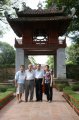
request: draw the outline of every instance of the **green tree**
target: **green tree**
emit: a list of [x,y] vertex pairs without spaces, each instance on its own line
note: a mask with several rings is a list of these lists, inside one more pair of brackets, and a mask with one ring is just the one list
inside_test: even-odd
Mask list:
[[14,48],[7,43],[3,42],[0,42],[0,65],[5,65],[3,66],[8,65],[16,64],[15,63],[15,52]]
[[67,63],[72,64],[78,64],[79,66],[79,46],[76,44],[71,45],[70,47],[68,47],[66,51],[67,55]]
[[[3,13],[5,9],[6,11],[6,5],[7,7],[10,3],[10,0],[0,0],[0,17],[2,17],[3,17]],[[0,18],[0,19],[1,20],[3,19]]]
[[65,6],[65,12],[64,10],[65,14],[69,15],[70,13],[71,15],[71,8],[75,8],[76,9],[76,13],[74,14],[77,16],[74,16],[70,25],[67,31],[67,33],[68,37],[72,38],[72,39],[74,43],[75,44],[71,45],[68,49],[67,47],[67,63],[78,64],[79,64],[79,0],[46,0],[46,7],[48,8],[52,6],[57,6],[60,10],[62,6]]
[[51,69],[54,68],[54,57],[52,56],[48,56],[47,64],[48,64]]
[[4,11],[7,10],[7,6],[9,5],[10,1],[11,0],[0,0],[0,34],[1,36],[4,32],[3,29],[4,29],[3,25],[4,25],[5,22],[6,24],[5,20]]
[[[71,14],[71,8],[73,8],[74,7],[76,9],[76,13],[75,14],[77,15],[73,19],[69,27],[67,33],[72,32],[72,34],[75,34],[75,37],[73,37],[73,39],[76,43],[79,43],[79,37],[78,37],[79,35],[78,34],[75,34],[76,31],[79,32],[79,0],[46,0],[46,6],[48,8],[52,6],[55,4],[57,5],[57,7],[61,8],[62,6],[65,6],[65,12],[66,14]],[[76,37],[76,38],[75,38]]]
[[46,8],[49,8],[52,4],[54,1],[55,0],[47,0],[45,1],[46,5]]

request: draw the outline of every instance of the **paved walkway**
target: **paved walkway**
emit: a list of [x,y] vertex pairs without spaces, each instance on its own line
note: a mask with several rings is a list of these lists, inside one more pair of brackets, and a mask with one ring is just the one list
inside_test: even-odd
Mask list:
[[13,100],[6,106],[0,111],[0,120],[79,120],[79,117],[70,106],[65,100],[62,96],[62,93],[57,91],[57,90],[54,89],[54,98],[52,103],[49,103],[45,101],[45,100],[46,99],[44,95],[44,100],[43,102],[30,102],[24,103],[26,102],[18,103],[17,103],[16,99]]

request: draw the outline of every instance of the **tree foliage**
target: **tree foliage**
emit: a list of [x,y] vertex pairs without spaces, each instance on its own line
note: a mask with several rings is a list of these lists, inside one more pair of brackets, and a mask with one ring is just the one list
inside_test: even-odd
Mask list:
[[5,22],[5,20],[4,11],[7,10],[7,6],[9,5],[10,0],[0,0],[0,34],[1,36],[4,32],[3,29],[4,29],[3,25]]
[[[0,17],[4,17],[3,16],[3,13],[5,9],[6,11],[6,6],[8,6],[10,2],[10,0],[0,0]],[[0,19],[1,21],[1,18]]]
[[79,65],[79,46],[76,44],[75,44],[71,45],[71,46],[67,48],[66,53],[67,51],[67,63]]
[[[48,8],[55,5],[56,5],[60,10],[62,6],[65,6],[65,11],[64,11],[67,15],[71,14],[71,8],[75,7],[74,8],[76,9],[76,13],[74,14],[77,16],[74,16],[70,25],[67,31],[68,38],[69,37],[71,37],[74,43],[75,44],[73,44],[68,48],[67,49],[67,63],[78,64],[79,66],[79,0],[46,0],[46,7]],[[70,32],[71,36],[69,34]]]
[[[73,8],[73,6],[76,10],[76,14],[75,12],[76,15],[73,19],[71,23],[67,32],[70,33],[68,32],[73,32],[73,34],[75,34],[74,31],[79,31],[79,0],[46,0],[46,7],[49,7],[53,5],[54,4],[58,5],[56,6],[60,8],[63,6],[67,6],[65,8],[65,13],[67,14],[71,14],[71,10],[70,12],[71,8]],[[76,40],[77,43],[79,40],[77,33],[76,35],[75,35],[77,39]],[[75,42],[75,38],[73,36],[73,38]]]
[[54,68],[54,57],[52,56],[48,56],[47,64],[49,65],[51,69]]
[[2,65],[8,65],[15,64],[15,52],[14,48],[7,43],[3,42],[0,42],[0,65],[4,64]]

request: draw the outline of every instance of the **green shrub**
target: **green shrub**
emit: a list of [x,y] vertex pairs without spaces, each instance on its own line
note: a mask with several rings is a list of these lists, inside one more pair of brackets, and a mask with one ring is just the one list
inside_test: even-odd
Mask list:
[[64,92],[70,95],[70,94],[74,93],[73,92],[70,86],[65,86],[67,87],[63,88],[63,92]]
[[54,82],[57,84],[64,84],[69,85],[68,81],[58,80]]
[[0,86],[0,92],[6,92],[7,90],[7,88],[3,86]]
[[68,81],[55,81],[55,83],[57,87],[59,90],[59,91],[63,91],[63,88],[67,87],[65,86],[69,86],[69,85]]
[[11,85],[0,85],[0,92],[13,91],[15,91],[15,87]]
[[63,89],[65,86],[65,84],[57,84],[57,86],[59,90],[59,91],[63,91]]
[[71,84],[71,89],[74,91],[79,91],[79,84],[73,84],[72,86]]
[[11,88],[6,89],[9,91],[14,91],[15,93],[16,89],[17,88],[13,87]]
[[8,90],[5,88],[0,88],[0,92],[6,92]]

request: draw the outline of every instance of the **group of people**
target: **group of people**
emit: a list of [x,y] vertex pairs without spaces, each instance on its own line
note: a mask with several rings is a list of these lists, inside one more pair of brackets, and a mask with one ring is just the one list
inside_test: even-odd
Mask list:
[[25,90],[25,102],[28,102],[28,98],[30,97],[29,101],[31,102],[33,101],[34,93],[34,88],[35,86],[36,100],[37,101],[42,101],[43,99],[42,85],[43,87],[44,85],[44,93],[45,93],[47,97],[47,101],[50,102],[52,102],[52,98],[53,90],[52,92],[53,80],[53,71],[52,73],[49,69],[49,67],[47,64],[44,69],[42,69],[40,64],[37,64],[36,68],[34,71],[32,64],[30,64],[29,63],[28,68],[26,71],[24,65],[20,65],[20,69],[17,73],[16,71],[15,78],[16,94],[18,102],[20,103],[22,100],[22,95],[24,92]]

